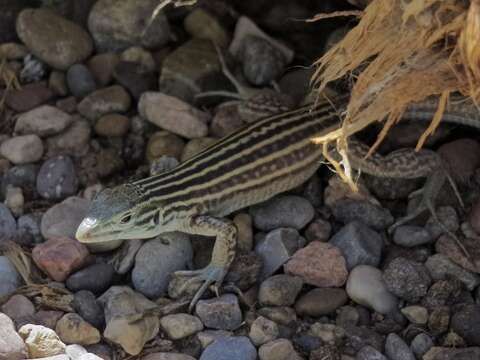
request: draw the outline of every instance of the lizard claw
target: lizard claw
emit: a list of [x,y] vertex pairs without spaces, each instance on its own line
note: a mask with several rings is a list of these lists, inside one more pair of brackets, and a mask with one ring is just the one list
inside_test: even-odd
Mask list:
[[219,297],[219,289],[227,272],[227,268],[226,267],[211,265],[211,264],[203,269],[190,271],[179,271],[175,272],[175,276],[186,277],[190,277],[180,288],[180,293],[184,292],[189,286],[196,282],[204,282],[195,294],[189,305],[189,312],[191,312],[193,308],[198,301],[210,285],[214,285],[215,294]]

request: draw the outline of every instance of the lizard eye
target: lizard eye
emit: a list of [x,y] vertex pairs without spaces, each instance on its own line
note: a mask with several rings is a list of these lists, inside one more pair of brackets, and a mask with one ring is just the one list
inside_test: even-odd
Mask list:
[[131,218],[132,218],[131,214],[127,214],[129,215],[126,215],[120,219],[120,223],[123,224],[128,224],[126,223],[130,222]]

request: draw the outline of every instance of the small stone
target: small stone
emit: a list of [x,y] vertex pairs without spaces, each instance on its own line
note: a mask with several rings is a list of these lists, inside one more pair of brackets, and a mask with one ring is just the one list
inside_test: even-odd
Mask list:
[[387,314],[393,311],[397,305],[397,299],[393,294],[389,292],[384,281],[380,270],[368,265],[359,265],[350,272],[346,286],[346,292],[351,299],[360,304],[368,307],[382,314]]
[[32,257],[36,265],[53,279],[56,281],[63,281],[74,271],[85,265],[89,252],[85,246],[77,241],[66,237],[62,237],[58,238],[53,238],[43,243],[36,246],[32,251]]
[[150,176],[153,176],[173,169],[180,164],[179,163],[179,162],[176,158],[165,155],[162,155],[162,156],[153,160],[150,164]]
[[435,219],[432,215],[428,220],[425,225],[425,227],[432,235],[435,240],[441,235],[445,233],[445,228],[454,233],[459,229],[459,219],[456,210],[451,206],[440,206],[436,212],[437,218]]
[[315,241],[327,242],[330,237],[332,229],[331,225],[328,221],[321,219],[315,219],[310,223],[305,231],[305,236],[308,241]]
[[66,346],[60,339],[57,334],[53,330],[40,325],[27,324],[21,327],[18,332],[20,336],[24,339],[28,352],[30,358],[40,358],[62,354],[64,354]]
[[55,330],[58,335],[62,341],[68,344],[74,344],[87,345],[94,344],[98,343],[101,339],[99,331],[83,319],[76,313],[67,313],[58,321]]
[[91,93],[96,90],[96,85],[95,80],[93,75],[90,71],[87,66],[78,63],[69,67],[66,75],[66,79],[68,87],[71,93],[76,97],[81,98]]
[[310,328],[309,333],[320,338],[324,343],[331,345],[339,345],[342,341],[345,336],[345,330],[333,324],[325,324],[318,322],[313,324]]
[[257,351],[248,338],[242,336],[240,337],[222,337],[208,346],[201,355],[199,360],[255,360],[257,356]]
[[339,221],[346,224],[356,220],[376,230],[383,230],[393,224],[394,219],[388,210],[383,208],[368,201],[363,200],[343,199],[334,203],[332,209],[333,216]]
[[225,282],[232,283],[242,291],[246,291],[254,285],[258,283],[258,281],[262,266],[262,262],[260,257],[252,251],[247,253],[237,253],[233,261],[225,278]]
[[348,274],[345,261],[339,249],[327,243],[323,243],[318,241],[313,241],[304,248],[297,251],[292,257],[284,266],[285,273],[298,276],[303,279],[306,283],[320,287],[339,287],[343,285],[347,278]]
[[250,329],[249,336],[251,340],[255,346],[259,346],[271,341],[275,340],[279,335],[279,331],[278,327],[276,323],[264,317],[260,316],[252,323]]
[[300,360],[301,358],[295,350],[291,341],[287,339],[279,339],[268,342],[264,344],[259,348],[258,354],[260,360]]
[[195,308],[196,315],[200,318],[204,325],[209,328],[223,330],[235,330],[242,324],[242,314],[237,297],[232,294],[227,294],[219,297],[208,300],[200,300],[197,304]]
[[184,28],[192,37],[196,37],[202,39],[209,40],[221,47],[227,47],[229,40],[229,35],[226,29],[225,29],[217,18],[204,9],[200,8],[196,8],[189,12],[184,21]]
[[72,302],[72,306],[75,310],[84,320],[88,322],[96,328],[100,329],[104,327],[105,321],[103,309],[99,302],[97,300],[92,292],[85,290],[80,290],[74,294],[74,297]]
[[163,329],[171,339],[176,340],[182,339],[203,330],[203,325],[201,321],[196,317],[188,314],[173,314],[162,317],[160,320],[160,324]]
[[109,137],[120,137],[124,136],[128,132],[130,124],[130,119],[126,116],[119,114],[108,114],[103,116],[98,119],[95,125],[95,131],[97,135]]
[[144,1],[140,4],[132,2],[128,0],[100,0],[95,3],[90,12],[88,19],[88,28],[95,42],[95,47],[101,51],[116,51],[123,50],[133,45],[139,45],[149,48],[160,48],[166,44],[170,39],[170,31],[168,21],[163,11],[156,13],[152,21],[149,20],[152,16],[158,3],[154,0],[148,0]]
[[150,162],[163,156],[167,156],[172,157],[178,160],[180,159],[184,148],[184,141],[178,136],[174,134],[167,131],[160,131],[154,133],[150,138],[147,145],[146,154],[146,159]]
[[53,206],[44,213],[41,222],[41,231],[42,235],[45,239],[60,237],[68,237],[74,240],[76,231],[81,222],[86,215],[89,205],[89,201],[83,198],[77,197],[70,197],[59,203]]
[[401,309],[402,314],[412,323],[418,325],[424,325],[427,323],[428,319],[428,310],[424,307],[416,305],[411,305],[413,306],[408,306]]
[[432,339],[428,334],[424,333],[420,333],[413,339],[410,346],[413,352],[417,357],[418,358],[420,358],[426,353],[434,346],[434,343]]
[[23,341],[19,334],[15,331],[15,327],[13,321],[6,315],[0,312],[0,359],[5,360],[19,360],[23,359],[27,357],[27,350]]
[[465,348],[455,349],[444,347],[437,347],[433,346],[423,357],[422,360],[457,360],[466,359],[464,360],[476,359],[480,357],[480,347],[469,347]]
[[428,324],[428,328],[431,334],[435,336],[441,335],[448,331],[450,320],[450,309],[445,306],[440,306],[433,309],[430,313]]
[[430,232],[426,228],[418,226],[410,225],[404,225],[396,227],[393,237],[393,241],[398,245],[406,247],[412,247],[421,245],[428,244],[434,241],[434,238]]
[[318,288],[310,291],[298,299],[295,305],[295,309],[298,314],[304,316],[319,317],[325,315],[329,315],[333,313],[342,306],[347,303],[348,299],[345,290],[336,288]]
[[388,360],[383,354],[373,347],[369,345],[362,347],[360,351],[356,354],[355,360]]
[[29,53],[23,60],[23,68],[18,62],[15,69],[20,70],[20,74],[19,79],[21,83],[27,83],[36,82],[40,81],[45,78],[47,71],[47,67],[46,63],[31,53]]
[[261,278],[264,279],[276,272],[281,266],[287,262],[290,258],[300,247],[301,237],[297,230],[290,228],[279,228],[269,232],[262,241],[257,244],[254,251],[259,255],[263,262]]
[[415,360],[415,356],[407,344],[399,336],[394,333],[390,333],[386,339],[385,348],[385,352],[388,358],[395,360]]
[[345,226],[330,239],[330,243],[340,249],[347,263],[347,268],[350,270],[359,265],[370,265],[375,267],[379,265],[380,261],[383,244],[383,240],[380,234],[361,223],[362,222],[354,221]]
[[[1,182],[0,192],[0,196],[5,196],[6,189],[8,186],[19,187],[24,191],[30,189],[34,189],[38,170],[38,165],[32,164],[28,164],[24,165],[20,165],[14,166],[8,169],[3,175]],[[2,207],[0,204],[0,214]]]
[[340,353],[337,347],[336,346],[328,345],[324,345],[314,350],[310,353],[310,360],[321,360],[325,359],[338,360],[342,360],[343,356],[341,357]]
[[6,158],[11,162],[15,164],[24,164],[34,162],[40,160],[42,156],[44,151],[44,147],[42,142],[40,138],[36,135],[31,135],[15,136],[1,143],[0,148],[0,155]]
[[395,295],[409,302],[414,303],[418,302],[422,297],[426,295],[432,281],[427,270],[423,264],[399,257],[389,263],[384,272],[383,277],[388,290]]
[[215,111],[214,116],[210,124],[210,131],[211,135],[220,138],[224,137],[232,133],[246,124],[240,115],[239,110],[238,104],[226,102],[216,107]]
[[436,254],[429,257],[425,264],[426,267],[430,273],[431,277],[435,280],[440,280],[448,278],[454,278],[458,280],[464,284],[470,291],[480,284],[480,276],[472,273],[466,270],[455,264],[451,261],[445,256],[440,254]]
[[35,312],[35,308],[32,302],[26,297],[22,295],[17,294],[12,296],[9,300],[2,305],[1,309],[3,313],[15,321],[23,317],[32,316]]
[[440,146],[437,151],[446,162],[448,165],[449,170],[452,174],[454,180],[462,184],[468,181],[473,176],[474,172],[480,165],[480,145],[476,140],[465,138],[449,142]]
[[50,74],[48,81],[48,87],[52,90],[55,95],[60,96],[67,96],[68,94],[68,88],[67,86],[65,73],[61,71],[57,71],[53,70]]
[[287,195],[281,195],[283,196],[278,196],[261,204],[250,207],[250,213],[253,218],[254,226],[260,230],[266,231],[282,227],[291,227],[300,230],[312,220],[314,215],[314,208],[307,200],[299,196]]
[[103,87],[109,84],[113,80],[113,76],[114,70],[116,66],[120,61],[119,55],[113,52],[108,52],[104,53],[101,53],[93,56],[89,59],[87,64],[96,81],[99,86]]
[[48,150],[47,153],[50,157],[60,155],[68,155],[78,157],[85,155],[88,151],[91,132],[90,125],[86,119],[76,116],[72,125],[65,131],[57,135],[47,138],[46,141]]
[[282,307],[274,306],[272,307],[263,307],[258,309],[257,313],[281,325],[289,327],[297,321],[297,317],[294,309],[290,307]]
[[99,263],[84,268],[76,272],[69,276],[66,282],[67,288],[74,292],[81,290],[88,290],[96,294],[102,293],[111,286],[115,273],[113,266],[109,264]]
[[245,213],[240,213],[234,216],[233,221],[237,229],[237,249],[242,252],[248,252],[252,250],[253,242],[253,238],[252,219],[250,215]]
[[[360,320],[360,313],[357,308],[349,305],[348,305],[340,307],[337,311],[336,324],[336,325],[345,328],[349,326],[357,326]],[[364,310],[368,311],[367,309]]]
[[199,333],[198,332],[197,337],[201,344],[204,350],[207,346],[221,338],[226,337],[232,336],[232,332],[228,331],[220,330],[205,330]]
[[58,15],[54,12],[46,9],[34,9],[30,8],[22,11],[17,18],[16,28],[18,36],[34,55],[54,68],[60,70],[65,70],[73,64],[81,62],[89,56],[93,48],[92,42],[87,32],[78,25]]
[[206,124],[209,119],[209,115],[197,109],[177,98],[158,92],[147,92],[141,95],[138,105],[138,110],[141,116],[161,128],[189,139],[203,137],[207,135],[208,131],[208,127]]
[[10,210],[7,206],[0,202],[0,238],[5,239],[13,239],[17,230],[17,225],[15,219],[12,214]]
[[217,142],[217,139],[209,137],[205,137],[201,138],[197,138],[189,140],[183,149],[182,155],[180,161],[182,162],[190,158],[199,153],[203,150]]
[[266,279],[260,286],[258,294],[258,300],[262,305],[281,306],[289,306],[293,304],[303,285],[303,281],[298,277],[282,274],[275,275]]
[[156,71],[156,66],[155,61],[151,53],[143,48],[139,46],[132,46],[124,51],[120,56],[121,61],[136,63],[142,66],[142,67],[150,72]]
[[15,187],[7,186],[5,197],[5,204],[11,211],[14,216],[19,216],[23,214],[24,210],[24,196],[21,188]]
[[385,337],[379,334],[374,330],[364,326],[350,326],[345,328],[345,340],[349,345],[350,348],[355,352],[368,345],[373,347],[378,351],[383,351],[384,345]]
[[38,83],[26,84],[20,89],[10,89],[7,93],[5,100],[6,103],[9,107],[18,112],[26,112],[33,109],[38,106],[44,104],[52,98],[54,94],[42,81]]
[[17,271],[15,267],[11,262],[6,256],[0,256],[0,296],[4,296],[8,295],[13,292],[24,283],[20,275]]
[[77,344],[70,344],[72,345],[67,345],[65,351],[66,355],[68,355],[70,359],[75,360],[79,360],[83,355],[88,354],[87,350],[82,346]]
[[121,61],[115,66],[114,75],[116,82],[126,88],[134,98],[138,100],[142,94],[149,91],[153,91],[158,89],[155,72],[147,69],[141,64],[135,62]]
[[163,352],[158,352],[156,353],[151,353],[143,357],[142,356],[142,360],[196,360],[193,357],[185,354],[168,352],[169,353]]
[[55,329],[56,324],[60,318],[64,315],[64,313],[60,311],[48,310],[41,310],[34,314],[35,323],[38,325],[41,325],[50,329]]
[[37,190],[41,197],[48,199],[60,200],[73,195],[77,192],[78,186],[78,181],[75,170],[74,164],[70,157],[66,156],[57,156],[59,157],[50,158],[42,164],[38,173],[36,186]]
[[183,233],[176,232],[161,234],[156,238],[145,243],[140,249],[136,255],[136,260],[135,265],[132,271],[132,282],[135,288],[143,294],[152,298],[163,296],[167,289],[171,273],[178,270],[186,269],[188,264],[192,261],[193,253],[189,237]]
[[458,311],[453,314],[450,325],[453,331],[459,335],[470,345],[479,346],[480,344],[480,305],[474,304],[468,304],[470,305],[465,305]]
[[113,113],[123,113],[130,109],[131,101],[130,95],[126,92],[124,88],[118,85],[115,85],[97,90],[91,93],[82,100],[78,105],[78,112],[90,120],[95,120],[106,114]]

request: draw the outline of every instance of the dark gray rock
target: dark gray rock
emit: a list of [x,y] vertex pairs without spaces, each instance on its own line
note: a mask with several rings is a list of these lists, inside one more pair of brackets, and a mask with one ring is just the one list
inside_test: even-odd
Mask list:
[[454,313],[451,319],[451,327],[453,331],[459,335],[466,341],[468,345],[480,346],[480,305],[476,304],[472,304],[463,306],[458,312]]
[[394,333],[390,333],[386,338],[385,347],[385,352],[388,358],[392,360],[416,360],[414,355],[412,351],[406,343],[398,335]]
[[383,354],[371,346],[368,345],[364,347],[356,354],[355,360],[388,360]]
[[331,238],[330,243],[340,249],[346,261],[348,270],[352,269],[358,265],[370,265],[375,267],[379,265],[380,261],[383,244],[383,240],[380,234],[370,228],[362,223],[357,221],[353,221],[345,226]]
[[36,188],[39,195],[46,199],[52,199],[59,200],[75,194],[78,188],[78,180],[73,162],[69,156],[58,156],[57,157],[51,158],[43,163],[37,175]]
[[105,320],[103,308],[100,303],[92,292],[86,290],[82,290],[75,293],[72,305],[74,309],[83,319],[91,324],[98,329],[102,329],[105,324]]
[[435,238],[433,236],[426,228],[418,226],[410,225],[404,225],[396,228],[393,237],[393,241],[398,245],[406,247],[412,247],[427,244],[433,242]]
[[103,263],[97,263],[99,264],[94,264],[78,271],[69,276],[66,282],[67,288],[74,292],[82,290],[87,290],[92,292],[95,294],[99,294],[105,291],[111,286],[115,273],[115,271],[112,265]]
[[14,187],[21,187],[24,193],[32,192],[35,187],[38,169],[39,169],[38,165],[30,164],[26,164],[24,165],[20,165],[14,166],[7,170],[2,179],[1,183],[0,196],[4,197],[7,186],[10,185]]
[[68,87],[71,93],[76,97],[82,98],[87,95],[96,90],[96,83],[93,75],[88,68],[88,67],[82,64],[75,64],[68,68],[66,75],[66,79]]
[[338,288],[317,288],[310,291],[298,299],[295,305],[296,314],[315,317],[319,317],[323,315],[328,315],[333,313],[348,301],[348,297],[344,289]]
[[422,358],[422,357],[428,350],[434,346],[434,343],[431,337],[425,333],[420,333],[413,339],[410,345],[410,347],[413,352],[417,357],[418,358]]
[[314,213],[314,208],[305,198],[291,195],[282,195],[257,205],[250,207],[250,213],[253,218],[254,226],[260,230],[267,231],[282,227],[290,227],[299,230],[305,226],[313,219]]
[[195,308],[196,315],[200,318],[205,326],[209,328],[221,330],[235,330],[242,324],[242,313],[236,296],[232,294],[227,294],[219,297],[207,300],[200,300],[197,304]]
[[17,232],[16,241],[20,244],[33,246],[33,245],[41,243],[43,240],[40,229],[41,217],[41,213],[34,213],[30,214],[26,214],[19,217],[17,221]]
[[14,291],[21,286],[23,282],[21,277],[14,266],[6,256],[0,256],[0,297],[7,295]]
[[13,240],[15,237],[17,229],[17,225],[15,219],[12,214],[8,207],[1,203],[0,204],[0,242],[3,240]]
[[133,97],[138,100],[142,94],[147,91],[156,90],[157,84],[157,79],[154,72],[144,68],[141,64],[127,61],[120,61],[115,67],[113,75],[117,82],[128,90]]
[[418,302],[421,298],[425,296],[432,282],[431,278],[428,271],[423,264],[399,257],[389,263],[387,267],[384,271],[383,278],[389,291],[401,298],[412,303]]
[[369,328],[365,327],[355,326],[346,326],[345,331],[346,345],[356,352],[368,345],[374,348],[379,351],[383,350],[384,337],[373,330]]
[[301,278],[285,274],[279,274],[268,278],[261,283],[258,294],[258,299],[261,304],[275,306],[289,306],[293,304],[303,285],[303,282]]
[[257,352],[250,340],[246,337],[240,336],[242,337],[222,337],[212,343],[205,349],[200,358],[200,360],[253,360],[257,359]]
[[386,209],[367,201],[348,199],[342,199],[342,200],[335,202],[332,207],[332,213],[336,220],[346,224],[351,222],[357,220],[376,230],[384,230],[393,223],[394,219],[390,212]]

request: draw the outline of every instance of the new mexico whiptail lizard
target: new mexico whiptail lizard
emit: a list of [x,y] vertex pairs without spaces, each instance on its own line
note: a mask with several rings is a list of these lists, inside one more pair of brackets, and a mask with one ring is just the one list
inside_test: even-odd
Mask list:
[[[267,200],[275,195],[300,185],[312,176],[323,162],[322,145],[316,144],[311,139],[338,129],[342,125],[338,113],[329,103],[316,106],[309,105],[260,119],[235,132],[169,171],[102,191],[93,201],[87,215],[78,228],[76,236],[79,241],[85,243],[95,243],[121,239],[151,238],[165,232],[175,231],[216,237],[211,262],[205,269],[177,272],[179,276],[190,276],[189,282],[204,282],[191,302],[193,306],[210,284],[221,285],[235,254],[237,228],[225,216],[239,209]],[[367,159],[363,159],[368,147],[355,141],[349,141],[349,159],[353,167],[369,174],[385,177],[408,178],[426,177],[423,211],[427,207],[434,213],[433,200],[446,177],[440,158],[435,152],[428,150],[415,151],[410,149],[396,151],[386,156],[375,155]],[[474,106],[450,104],[444,115],[444,121],[480,128],[480,115]],[[436,108],[430,102],[411,106],[406,112],[410,120],[431,120]]]

